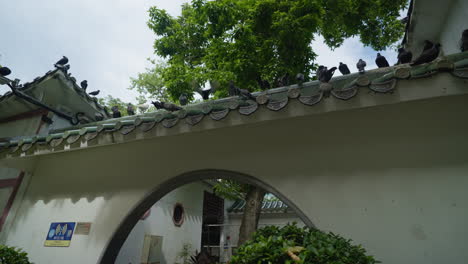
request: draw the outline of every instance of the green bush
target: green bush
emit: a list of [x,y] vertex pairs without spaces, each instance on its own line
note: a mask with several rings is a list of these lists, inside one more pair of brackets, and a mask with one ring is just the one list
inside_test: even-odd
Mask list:
[[27,256],[27,253],[18,248],[14,247],[9,247],[5,245],[0,245],[0,264],[31,264]]
[[258,230],[253,236],[252,240],[247,242],[238,248],[237,253],[232,257],[231,264],[290,264],[294,263],[309,264],[370,264],[379,263],[371,256],[367,256],[365,249],[360,246],[351,245],[351,240],[345,239],[338,235],[331,233],[327,233],[314,229],[304,228],[300,228],[293,224],[289,224],[281,228],[273,226],[269,226]]

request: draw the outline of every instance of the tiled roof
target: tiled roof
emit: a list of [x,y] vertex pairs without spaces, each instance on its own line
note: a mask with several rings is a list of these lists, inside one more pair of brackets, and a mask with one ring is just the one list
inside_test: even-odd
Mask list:
[[[42,76],[36,78],[31,82],[25,83],[17,89],[22,92],[30,96],[38,86],[44,81],[52,79],[59,79],[64,83],[71,86],[78,96],[85,100],[89,104],[102,114],[104,115],[104,118],[109,118],[110,116],[106,109],[98,103],[98,99],[89,95],[76,83],[76,79],[62,69],[57,68],[57,69],[49,71]],[[15,96],[10,90],[4,94],[0,96],[0,104]],[[0,76],[0,84],[5,84],[12,81],[7,78]]]
[[[324,101],[330,100],[333,96],[337,100],[349,100],[354,97],[370,93],[392,94],[397,88],[400,81],[408,82],[414,80],[437,75],[442,72],[448,72],[455,79],[468,79],[468,51],[441,58],[431,63],[411,67],[407,64],[368,71],[364,74],[357,73],[333,78],[329,84],[324,85],[317,81],[277,88],[266,91],[254,93],[256,100],[248,100],[238,97],[232,97],[206,101],[202,103],[184,106],[182,110],[171,112],[164,110],[138,115],[106,120],[68,128],[64,130],[54,131],[50,134],[45,136],[26,137],[5,142],[0,142],[0,158],[26,156],[42,154],[58,151],[71,150],[93,146],[119,143],[170,134],[162,131],[184,123],[183,132],[188,132],[201,121],[208,118],[215,122],[227,117],[230,112],[236,111],[242,116],[250,116],[262,108],[277,112],[285,108],[290,102],[297,101],[307,107],[314,107]],[[413,98],[426,98],[420,94],[415,95],[412,91],[402,90]],[[330,84],[332,88],[331,93],[323,88],[330,88]],[[238,123],[247,122],[243,119],[235,121]],[[457,90],[458,93],[468,93],[468,86],[466,92]],[[424,93],[425,89],[421,90],[417,93]],[[327,98],[327,93],[331,94],[330,98]],[[442,93],[436,93],[438,97]],[[373,105],[378,104],[377,100]]]
[[[263,201],[262,206],[262,210],[261,208],[262,213],[284,213],[289,212],[288,209],[290,208],[286,204],[281,201]],[[242,213],[244,210],[246,202],[243,200],[236,200],[232,205],[227,211],[230,213]]]

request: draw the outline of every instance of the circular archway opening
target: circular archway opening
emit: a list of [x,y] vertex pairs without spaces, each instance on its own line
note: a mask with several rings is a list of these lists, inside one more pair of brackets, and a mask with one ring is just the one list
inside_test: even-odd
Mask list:
[[[237,172],[220,170],[200,170],[182,174],[174,177],[169,180],[158,185],[143,198],[127,215],[114,233],[101,256],[100,263],[114,263],[123,245],[126,241],[133,229],[138,223],[142,215],[154,205],[162,200],[164,196],[168,195],[177,189],[182,188],[186,185],[192,184],[196,182],[214,180],[233,180],[242,183],[259,187],[267,193],[271,194],[278,198],[283,203],[287,204],[290,210],[294,212],[298,218],[305,226],[314,227],[313,223],[308,218],[297,206],[275,188],[254,177]],[[171,203],[165,203],[170,206],[165,217],[170,217],[169,221],[173,223],[173,227],[179,225],[184,225],[185,229],[175,229],[181,232],[185,232],[192,229],[189,222],[197,218],[193,216],[193,199],[190,199],[185,202],[176,199],[177,203],[183,204],[183,206],[174,205],[174,198]],[[225,228],[215,224],[208,223],[211,217],[204,217],[208,225],[202,224],[202,228],[208,227],[211,228],[207,236],[211,237],[214,229]],[[151,216],[161,215],[165,210],[158,210],[154,207],[154,212]],[[225,235],[224,238],[228,244],[234,240],[231,235]],[[280,202],[269,202],[266,207],[271,208],[280,204]],[[167,227],[166,231],[171,232],[168,237],[174,238],[173,230]],[[189,191],[184,193],[193,193]],[[160,223],[166,220],[161,220]],[[149,221],[148,219],[143,221]]]

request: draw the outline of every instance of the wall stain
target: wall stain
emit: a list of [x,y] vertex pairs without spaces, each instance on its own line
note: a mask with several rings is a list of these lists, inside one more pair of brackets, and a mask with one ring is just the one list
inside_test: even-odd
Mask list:
[[427,239],[427,235],[426,235],[424,230],[422,226],[419,224],[413,224],[410,230],[411,235],[417,240],[425,240]]

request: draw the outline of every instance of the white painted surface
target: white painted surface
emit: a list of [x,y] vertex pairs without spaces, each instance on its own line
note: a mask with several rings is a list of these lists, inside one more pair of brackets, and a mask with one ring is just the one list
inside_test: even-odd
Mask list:
[[[208,186],[200,181],[196,183],[188,184],[176,189],[165,196],[151,208],[151,215],[145,220],[140,220],[131,232],[119,254],[116,263],[119,264],[140,263],[144,237],[145,234],[154,235],[163,237],[162,248],[162,256],[158,256],[152,261],[160,261],[161,264],[173,264],[177,262],[183,263],[179,256],[183,248],[184,244],[190,244],[192,249],[191,253],[194,255],[195,250],[201,251],[201,237],[203,206],[203,192],[211,190]],[[184,207],[185,214],[184,223],[179,227],[175,226],[172,219],[173,209],[176,203],[181,203]]]
[[[440,98],[272,121],[174,136],[42,156],[39,161],[14,224],[5,237],[8,244],[23,247],[35,263],[95,263],[115,230],[129,210],[156,186],[170,178],[185,172],[210,168],[236,171],[252,175],[276,188],[300,208],[320,229],[333,231],[364,245],[376,258],[386,263],[461,263],[468,258],[466,247],[468,212],[468,159],[468,125],[466,118],[468,111],[468,95]],[[55,221],[93,221],[93,230],[89,236],[74,236],[70,248],[44,248],[43,243],[49,224]],[[292,102],[286,107],[292,111],[297,105]],[[263,115],[258,114],[240,118],[256,118]]]
[[445,24],[441,33],[440,40],[444,54],[451,54],[461,52],[459,42],[461,38],[462,32],[468,28],[468,1],[464,0],[455,0],[451,5],[451,10],[448,16],[446,16]]

